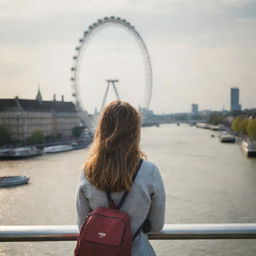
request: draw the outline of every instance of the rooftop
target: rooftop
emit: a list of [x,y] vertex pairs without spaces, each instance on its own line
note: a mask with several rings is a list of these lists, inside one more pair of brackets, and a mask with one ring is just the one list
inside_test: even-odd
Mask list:
[[26,99],[20,99],[16,97],[17,98],[11,99],[0,99],[0,111],[19,111],[40,112],[44,112],[71,113],[75,113],[76,111],[75,105],[72,102],[56,101],[57,100],[49,101],[32,100]]

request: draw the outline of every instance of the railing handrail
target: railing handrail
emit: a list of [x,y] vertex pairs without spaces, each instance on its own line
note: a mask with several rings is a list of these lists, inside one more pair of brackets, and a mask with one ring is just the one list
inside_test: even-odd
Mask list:
[[[234,224],[165,224],[163,230],[159,233],[149,233],[149,239],[156,240],[166,240],[189,239],[256,239],[256,223],[238,223]],[[73,241],[77,239],[78,231],[77,225],[36,225],[34,226],[0,226],[0,242],[37,241]]]

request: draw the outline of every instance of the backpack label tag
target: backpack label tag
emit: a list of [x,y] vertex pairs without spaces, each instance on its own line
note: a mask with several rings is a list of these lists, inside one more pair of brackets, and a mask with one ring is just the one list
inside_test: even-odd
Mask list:
[[98,232],[98,237],[100,238],[104,238],[106,235],[106,233],[100,232]]

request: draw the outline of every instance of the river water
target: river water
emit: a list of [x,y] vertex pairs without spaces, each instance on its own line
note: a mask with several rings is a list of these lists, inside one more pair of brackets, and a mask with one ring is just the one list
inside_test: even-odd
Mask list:
[[[169,124],[158,127],[150,127],[142,128],[142,135],[141,148],[147,153],[148,159],[156,163],[161,171],[167,194],[166,223],[256,223],[256,159],[248,159],[242,152],[239,146],[235,144],[223,144],[218,141],[217,132],[181,125]],[[26,175],[31,177],[31,183],[27,185],[5,189],[0,189],[0,225],[75,225],[75,199],[76,187],[80,174],[83,162],[86,157],[87,150],[79,150],[59,154],[47,155],[20,161],[0,162],[0,175]],[[170,241],[164,241],[151,241],[158,255],[169,256],[188,256],[231,255],[256,256],[256,240],[222,240]],[[52,255],[56,256],[72,255],[75,242],[28,242],[24,243],[0,243],[0,256],[13,255],[17,256],[34,255]],[[215,138],[210,136],[215,133]]]

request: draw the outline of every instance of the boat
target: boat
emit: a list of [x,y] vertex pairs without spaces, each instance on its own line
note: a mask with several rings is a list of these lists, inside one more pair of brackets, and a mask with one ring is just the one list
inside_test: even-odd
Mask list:
[[74,149],[73,148],[72,145],[56,145],[54,146],[50,146],[44,147],[44,148],[43,152],[46,153],[56,153],[69,151]]
[[3,176],[1,177],[0,178],[0,187],[3,187],[14,186],[26,184],[28,183],[30,178],[25,176]]
[[256,157],[256,144],[252,142],[244,141],[244,139],[241,143],[241,147],[245,153],[246,153],[247,157]]
[[0,160],[7,160],[18,159],[22,159],[31,157],[38,156],[43,154],[43,151],[35,147],[19,147],[17,148],[9,148],[1,149],[0,152]]
[[236,141],[236,137],[234,135],[226,133],[222,134],[219,135],[220,142],[225,143],[235,143]]

